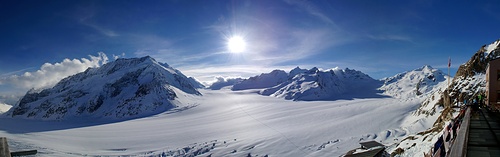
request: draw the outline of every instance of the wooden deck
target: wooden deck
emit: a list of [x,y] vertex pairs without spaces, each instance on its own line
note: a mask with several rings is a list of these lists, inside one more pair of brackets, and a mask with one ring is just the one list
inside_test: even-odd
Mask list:
[[5,137],[0,137],[0,157],[11,157],[11,156],[8,145],[7,140],[7,138]]
[[22,156],[33,155],[37,154],[37,150],[30,150],[24,151],[10,152],[9,149],[8,142],[6,137],[0,137],[0,157],[9,157]]
[[500,157],[500,140],[499,142],[500,136],[500,114],[497,112],[491,112],[483,108],[475,112],[471,112],[471,116],[470,125],[467,144],[467,152],[466,156],[469,157],[494,157],[492,156]]

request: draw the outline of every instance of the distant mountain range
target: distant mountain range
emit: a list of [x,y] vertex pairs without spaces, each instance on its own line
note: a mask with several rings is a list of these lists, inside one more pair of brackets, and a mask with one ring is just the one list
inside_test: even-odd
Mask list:
[[[321,70],[317,68],[303,69],[297,67],[288,72],[281,70],[274,70],[269,73],[265,73],[245,79],[240,78],[236,81],[231,82],[227,81],[222,85],[226,86],[232,86],[231,89],[235,91],[250,89],[260,89],[259,94],[270,96],[280,97],[292,100],[304,100],[308,101],[319,100],[331,100],[361,98],[392,97],[401,98],[409,98],[427,94],[434,90],[438,84],[446,80],[446,74],[439,70],[427,65],[411,71],[404,72],[381,80],[376,80],[361,72],[347,68],[345,69],[336,68],[327,70]],[[220,89],[221,81],[214,83],[218,88],[208,87],[211,89]]]
[[[12,117],[16,117],[32,119],[63,119],[83,117],[92,117],[118,119],[125,119],[148,116],[166,111],[183,104],[179,96],[202,96],[197,89],[206,87],[192,77],[187,77],[178,70],[147,56],[142,58],[119,59],[97,68],[90,68],[84,72],[65,78],[52,88],[41,90],[31,90],[9,111],[5,115]],[[321,70],[317,68],[303,69],[296,67],[288,72],[281,70],[276,70],[248,78],[236,78],[226,79],[220,78],[207,89],[217,90],[226,87],[234,91],[253,89],[259,94],[298,101],[332,100],[347,99],[373,98],[392,97],[406,99],[430,95],[442,88],[439,84],[446,81],[447,76],[441,71],[430,66],[424,66],[414,70],[405,72],[380,80],[374,79],[360,71],[347,68],[343,69],[337,68]],[[498,51],[492,49],[481,53],[494,54]],[[484,49],[492,47],[486,45]]]
[[285,98],[285,99],[296,100],[304,100],[308,101],[319,100],[326,100],[347,99],[371,97],[382,97],[378,94],[382,92],[377,90],[383,82],[374,79],[359,71],[348,69],[342,69],[336,68],[322,71],[317,68],[303,69],[297,67],[288,72],[288,73],[282,70],[275,70],[270,73],[265,73],[245,80],[233,86],[232,90],[257,89],[261,89],[259,94]]

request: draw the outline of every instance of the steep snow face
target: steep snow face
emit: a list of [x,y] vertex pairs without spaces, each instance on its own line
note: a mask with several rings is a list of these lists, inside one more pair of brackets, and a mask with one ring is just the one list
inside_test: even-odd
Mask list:
[[[500,40],[498,40],[492,43],[487,46],[485,46],[483,47],[485,55],[483,56],[487,56],[489,55],[493,52],[495,52],[494,50],[498,49],[500,45]],[[497,54],[496,56],[498,56]]]
[[[205,85],[204,85],[196,79],[194,77],[190,77],[188,78],[190,82],[193,86],[193,87],[198,89],[201,88],[205,88]],[[180,71],[179,72],[180,74]]]
[[420,68],[414,70],[401,73],[396,75],[392,77],[386,78],[384,81],[384,85],[379,89],[384,90],[384,94],[394,97],[399,98],[408,98],[422,96],[426,95],[435,89],[439,83],[446,81],[448,76],[440,70],[432,68],[432,67],[427,65]]
[[287,99],[312,101],[310,100],[327,100],[346,99],[372,97],[381,97],[376,89],[381,85],[381,82],[373,79],[367,75],[359,71],[347,69],[338,69],[338,68],[325,71],[322,71],[317,68],[313,68],[309,70],[297,68],[291,71],[286,81],[276,86],[261,90],[260,94],[273,96]]
[[270,73],[264,73],[260,75],[252,77],[248,79],[244,80],[239,83],[234,85],[231,90],[237,90],[254,89],[258,89],[276,86],[276,85],[280,84],[288,79],[288,73],[282,70],[274,70]]
[[159,113],[175,107],[181,103],[176,99],[180,96],[193,95],[201,95],[191,83],[191,81],[179,71],[165,64],[160,64],[152,58],[148,56],[142,58],[120,59],[104,65],[99,68],[88,69],[84,72],[68,77],[62,80],[52,88],[39,91],[30,91],[20,100],[19,104],[7,112],[7,116],[32,119],[66,119],[86,117],[90,117],[116,119],[126,119],[146,116]]

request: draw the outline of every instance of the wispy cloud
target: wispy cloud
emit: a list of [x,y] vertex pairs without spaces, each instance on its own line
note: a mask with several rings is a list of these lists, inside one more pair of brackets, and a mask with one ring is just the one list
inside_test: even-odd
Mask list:
[[401,35],[389,34],[391,35],[368,35],[367,37],[371,39],[378,40],[397,41],[409,42],[413,43],[413,39],[410,37],[409,36]]
[[148,34],[133,34],[128,36],[128,43],[130,43],[134,50],[133,55],[141,57],[146,56],[150,56],[154,58],[159,61],[164,61],[173,58],[179,59],[178,56],[184,53],[184,50],[177,48],[173,46],[175,41],[173,41],[161,36]]
[[115,37],[120,35],[115,32],[115,31],[108,29],[107,29],[94,23],[92,23],[88,21],[84,20],[86,21],[81,21],[82,24],[92,28],[98,31],[102,34],[109,37]]
[[37,67],[31,67],[23,69],[10,72],[6,73],[0,75],[0,77],[5,77],[17,74],[23,73],[27,71],[35,69]]
[[226,54],[228,52],[221,51],[216,48],[216,46],[204,49],[201,52],[196,50],[200,48],[195,44],[185,47],[181,47],[176,43],[183,42],[184,39],[170,39],[166,37],[156,35],[140,34],[135,34],[133,35],[129,35],[129,40],[135,50],[133,53],[134,56],[142,57],[143,56],[150,56],[161,62],[166,62],[170,65],[176,66],[179,65],[183,65],[200,64],[200,62],[209,62],[208,58],[219,55]]
[[114,37],[119,36],[119,34],[112,30],[104,27],[93,20],[93,19],[96,15],[96,10],[94,6],[87,6],[89,7],[84,7],[79,9],[79,13],[78,22],[83,25],[91,28],[108,37]]
[[290,34],[292,40],[289,45],[281,45],[284,47],[285,55],[279,59],[283,61],[283,62],[296,60],[308,57],[322,52],[326,48],[339,43],[333,39],[334,34],[331,30],[325,29],[316,29],[314,30],[296,30]]
[[324,14],[322,10],[314,4],[308,1],[300,0],[283,0],[287,3],[291,5],[294,5],[304,10],[309,14],[317,18],[326,23],[330,24],[335,25],[335,22],[329,17],[325,14]]
[[98,56],[94,56],[90,55],[89,58],[73,59],[65,59],[61,62],[52,64],[53,63],[46,63],[41,66],[39,70],[32,72],[26,72],[21,75],[13,75],[2,77],[0,79],[0,86],[5,85],[10,85],[18,88],[27,89],[33,88],[37,89],[50,87],[54,85],[59,81],[64,78],[75,74],[83,71],[90,67],[98,67],[108,62],[108,57],[104,53],[100,52]]
[[26,91],[21,92],[17,92],[9,91],[8,93],[4,92],[0,92],[0,104],[15,105],[19,99]]
[[[260,41],[258,45],[260,45],[259,49],[255,50],[257,54],[253,56],[253,60],[260,63],[260,64],[275,65],[293,61],[299,61],[321,53],[325,53],[328,49],[348,42],[353,39],[345,35],[340,32],[336,32],[327,28],[319,28],[306,30],[302,29],[294,28],[289,28],[287,32],[284,36],[284,38],[279,38],[273,39],[269,41]],[[268,45],[265,43],[273,43]]]
[[[320,25],[309,26],[306,30],[300,26],[290,24],[282,17],[278,15],[261,16],[260,14],[244,14],[237,12],[233,12],[229,17],[221,16],[210,25],[201,28],[209,34],[223,38],[233,35],[243,35],[247,44],[247,50],[240,54],[230,54],[226,53],[221,49],[213,48],[207,51],[194,54],[183,54],[182,57],[176,57],[184,64],[177,64],[176,68],[180,70],[188,76],[193,76],[203,82],[213,82],[217,80],[216,77],[249,77],[263,73],[269,72],[275,69],[291,69],[297,66],[303,66],[303,60],[308,59],[312,56],[320,54],[335,46],[351,41],[353,39],[348,36],[337,27],[334,21],[317,6],[311,2],[303,1],[285,0],[285,2],[300,10],[299,14],[311,15]],[[206,58],[218,61],[215,63],[205,61]]]

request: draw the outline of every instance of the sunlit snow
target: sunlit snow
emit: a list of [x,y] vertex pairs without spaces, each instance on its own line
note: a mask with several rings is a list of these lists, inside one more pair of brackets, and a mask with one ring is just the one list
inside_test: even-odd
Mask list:
[[291,101],[273,97],[258,95],[253,91],[201,90],[203,97],[189,98],[190,104],[171,111],[150,117],[116,123],[107,123],[103,121],[34,121],[5,118],[0,119],[0,136],[8,137],[14,144],[15,149],[38,149],[41,156],[120,155],[186,154],[193,154],[198,149],[214,156],[242,156],[247,154],[277,156],[338,156],[358,146],[358,141],[372,140],[381,141],[388,146],[415,132],[402,124],[414,109],[420,105],[418,101],[402,101],[401,99],[389,98],[304,102]]

